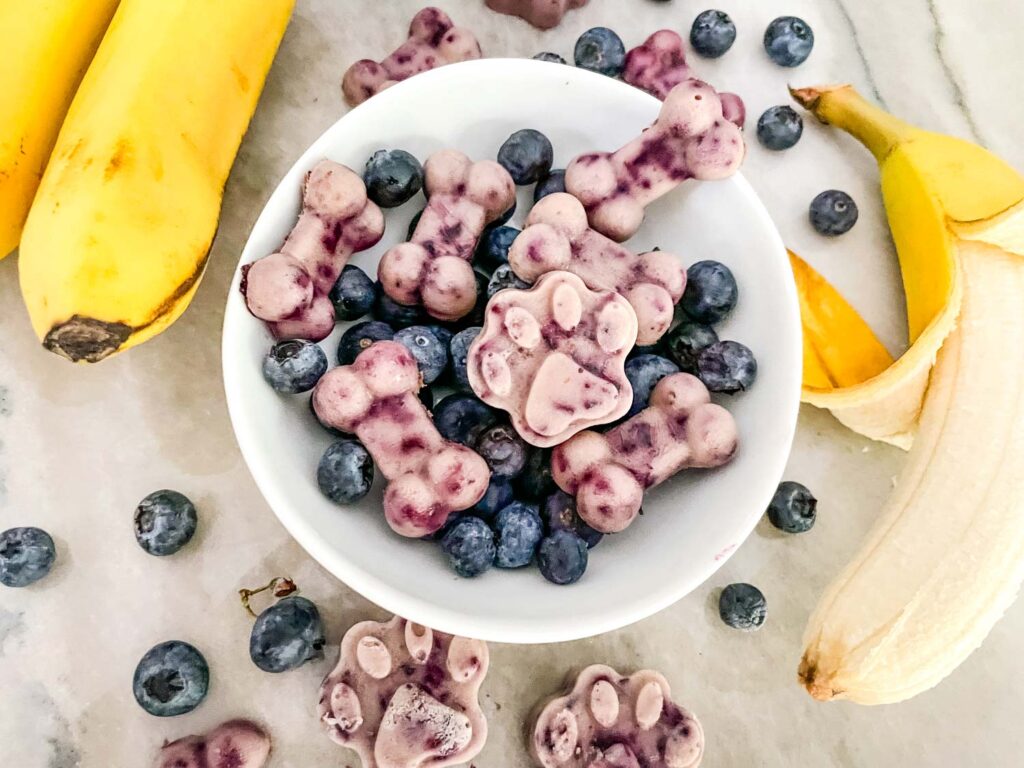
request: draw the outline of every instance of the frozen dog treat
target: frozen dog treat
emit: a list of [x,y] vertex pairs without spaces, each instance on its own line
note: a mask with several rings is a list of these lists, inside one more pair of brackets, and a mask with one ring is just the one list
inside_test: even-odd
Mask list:
[[670,688],[664,676],[653,670],[643,670],[625,677],[606,665],[592,665],[581,671],[569,692],[546,703],[541,710],[535,724],[530,745],[533,758],[541,768],[698,768],[704,749],[704,734],[700,723],[690,712],[672,701]]
[[156,764],[158,768],[263,768],[270,753],[271,745],[269,736],[256,724],[245,720],[234,720],[226,722],[204,735],[185,737],[165,745],[161,750]]
[[467,29],[455,26],[450,17],[443,11],[435,7],[427,7],[417,12],[410,25],[408,39],[389,56],[379,62],[366,59],[358,61],[347,70],[342,80],[342,91],[349,104],[353,106],[360,104],[388,87],[419,73],[447,64],[481,58],[481,49],[474,35]]
[[485,461],[468,447],[442,439],[417,393],[422,384],[416,361],[406,347],[397,342],[381,341],[373,344],[359,354],[353,364],[332,369],[321,378],[313,392],[313,407],[318,418],[326,426],[357,435],[389,483],[384,493],[383,506],[387,521],[396,532],[405,536],[420,537],[433,533],[443,526],[451,512],[469,508],[482,498],[488,486],[490,473]]
[[321,160],[307,175],[304,186],[302,208],[297,222],[279,251],[249,265],[241,283],[249,312],[265,321],[276,338],[300,338],[318,341],[328,336],[334,326],[334,310],[328,294],[352,254],[373,246],[384,233],[384,217],[378,206],[367,199],[366,190],[361,177],[345,166],[328,160]]
[[483,329],[469,349],[468,374],[471,387],[483,402],[508,412],[518,433],[533,446],[546,447],[558,444],[583,428],[611,422],[625,414],[631,403],[632,391],[624,372],[625,357],[636,341],[636,315],[626,300],[613,291],[591,291],[577,275],[558,270],[542,276],[531,290],[502,289],[487,304]]
[[562,270],[578,275],[590,289],[616,291],[633,306],[638,322],[637,344],[652,345],[669,329],[673,318],[674,306],[682,296],[686,281],[686,271],[678,258],[665,251],[654,251],[638,255],[589,227],[583,204],[567,193],[554,193],[540,200],[529,213],[524,231],[517,237],[509,251],[509,264],[518,277],[530,283],[549,271]]
[[494,161],[472,161],[464,154],[455,150],[442,150],[431,155],[425,163],[425,186],[428,202],[409,241],[388,249],[379,263],[378,276],[385,293],[395,302],[408,306],[423,306],[432,317],[447,321],[457,320],[472,311],[477,299],[476,279],[470,262],[485,227],[511,208],[515,202],[515,186],[509,173]]
[[671,191],[686,179],[717,180],[731,176],[739,167],[746,151],[740,129],[724,117],[722,100],[712,87],[698,80],[688,79],[674,87],[667,96],[656,122],[635,139],[614,153],[597,152],[580,155],[566,168],[566,191],[578,198],[585,206],[592,227],[616,241],[622,241],[635,234],[643,221],[646,206]]
[[333,741],[357,751],[365,768],[438,768],[467,762],[480,752],[487,738],[487,724],[478,701],[479,688],[487,673],[489,661],[486,643],[437,632],[395,616],[388,624],[368,621],[353,626],[344,636],[338,664],[322,683],[317,712]]
[[685,468],[710,468],[726,464],[736,452],[738,431],[732,415],[720,406],[712,403],[707,389],[695,376],[677,372],[661,379],[652,391],[649,407],[604,434],[591,431],[582,432],[555,449],[552,456],[552,472],[555,482],[566,492],[576,497],[578,514],[591,526],[604,533],[618,532],[626,528],[639,512],[644,490],[653,487]]
[[587,4],[588,0],[486,0],[487,6],[497,12],[521,17],[532,25],[541,29],[548,29],[558,26],[567,11],[580,8]]

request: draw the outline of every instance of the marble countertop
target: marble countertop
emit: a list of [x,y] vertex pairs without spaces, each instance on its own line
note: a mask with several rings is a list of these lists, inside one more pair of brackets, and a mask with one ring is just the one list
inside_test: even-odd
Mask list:
[[[0,528],[31,524],[48,529],[57,541],[59,564],[47,580],[28,590],[0,590],[0,762],[19,768],[105,768],[149,765],[162,740],[204,730],[229,717],[248,715],[268,725],[276,744],[270,767],[357,766],[355,755],[335,746],[321,732],[313,714],[318,684],[334,657],[283,675],[262,674],[247,658],[250,619],[239,606],[236,591],[286,573],[321,607],[332,647],[351,623],[384,614],[318,567],[287,535],[257,491],[234,442],[222,393],[219,345],[225,293],[246,235],[277,181],[306,146],[345,111],[337,84],[348,62],[393,49],[421,0],[300,0],[230,181],[209,271],[190,310],[163,336],[99,366],[74,368],[37,347],[17,291],[16,257],[0,263]],[[524,718],[538,697],[556,689],[567,669],[600,660],[623,669],[653,666],[666,673],[677,699],[700,715],[708,737],[706,766],[950,766],[1018,764],[1024,745],[1019,692],[1024,688],[1024,603],[1014,606],[981,648],[941,686],[904,704],[874,708],[815,702],[794,682],[803,625],[818,596],[874,519],[901,466],[902,453],[848,433],[827,414],[804,407],[787,475],[810,486],[821,500],[818,524],[805,536],[785,538],[763,523],[712,580],[672,607],[639,624],[589,640],[550,646],[495,646],[482,698],[492,731],[477,768],[519,768],[529,765],[521,737]],[[714,84],[745,96],[751,124],[765,107],[787,101],[785,85],[849,80],[895,112],[934,129],[978,140],[1024,169],[1019,74],[1024,58],[1015,30],[1024,29],[1024,6],[1012,0],[902,0],[898,3],[863,3],[851,0],[722,0],[739,27],[738,43],[722,60],[694,63]],[[894,353],[904,344],[897,270],[877,190],[877,170],[867,154],[846,137],[809,121],[797,148],[776,156],[753,144],[744,171],[764,200],[786,241],[837,284],[870,320]],[[439,0],[458,22],[476,31],[487,55],[524,57],[546,49],[569,55],[577,35],[590,26],[610,25],[632,46],[661,26],[685,31],[704,1],[596,0],[549,33],[486,11],[481,0]],[[145,714],[130,696],[131,673],[145,649],[172,637],[200,646],[213,669],[210,696],[196,712],[162,721]],[[133,541],[131,518],[138,499],[162,486],[179,489],[195,499],[202,518],[197,540],[175,558],[151,559]],[[781,14],[799,14],[814,27],[817,47],[807,63],[795,71],[777,68],[765,59],[759,40],[767,22]],[[715,611],[716,589],[735,580],[757,583],[769,598],[769,621],[759,633],[746,635],[722,626]],[[827,242],[806,223],[807,202],[830,186],[848,190],[860,204],[861,221],[849,235]]]

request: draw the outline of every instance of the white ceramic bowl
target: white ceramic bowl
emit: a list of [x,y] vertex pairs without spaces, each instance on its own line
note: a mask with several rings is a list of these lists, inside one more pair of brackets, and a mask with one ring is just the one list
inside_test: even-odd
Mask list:
[[[389,529],[380,510],[382,478],[365,500],[348,508],[334,505],[321,495],[314,480],[319,457],[332,439],[311,417],[307,396],[278,396],[261,378],[261,361],[272,340],[262,324],[248,314],[235,278],[227,303],[223,341],[223,364],[228,406],[240,448],[262,493],[285,527],[311,555],[349,586],[386,609],[437,629],[492,641],[523,643],[564,641],[609,631],[642,619],[674,603],[708,578],[748,535],[766,507],[783,472],[795,426],[801,369],[800,330],[795,290],[783,244],[769,216],[747,182],[738,175],[722,183],[689,183],[652,205],[640,233],[628,245],[639,251],[658,246],[681,255],[687,264],[703,259],[719,259],[731,267],[740,285],[740,305],[718,332],[747,344],[759,359],[759,377],[750,392],[721,400],[737,418],[741,444],[733,463],[715,471],[682,473],[647,495],[642,516],[625,532],[604,539],[591,553],[588,571],[578,584],[560,588],[545,581],[535,567],[512,571],[493,570],[473,580],[454,576],[437,545],[400,538]],[[300,158],[277,187],[255,225],[241,257],[242,265],[276,250],[296,220],[303,174],[324,156],[361,170],[370,153],[382,147],[407,149],[423,160],[435,150],[455,146],[476,159],[493,158],[507,135],[525,126],[541,130],[553,141],[556,168],[583,151],[617,149],[655,119],[661,102],[627,84],[573,67],[535,61],[491,59],[447,66],[402,82],[355,109],[326,131]],[[380,245],[352,260],[373,275],[381,252],[405,238],[407,223],[424,202],[421,195],[387,215],[387,231]],[[532,187],[519,189],[519,209],[511,224],[520,226],[532,200]],[[323,345],[333,363],[340,327]]]

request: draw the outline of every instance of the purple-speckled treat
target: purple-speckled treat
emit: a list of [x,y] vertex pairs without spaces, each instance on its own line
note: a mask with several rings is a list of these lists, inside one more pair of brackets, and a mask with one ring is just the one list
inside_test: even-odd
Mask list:
[[358,61],[347,70],[342,80],[342,91],[349,104],[355,106],[390,86],[414,75],[447,64],[481,58],[482,53],[478,42],[470,30],[456,26],[445,12],[435,7],[425,7],[417,13],[410,24],[408,40],[396,49],[391,55],[379,62],[366,59]]
[[694,715],[672,701],[670,688],[664,676],[654,670],[643,670],[625,677],[607,665],[592,665],[581,671],[569,692],[546,703],[537,717],[530,744],[532,757],[541,768],[698,768],[704,751],[704,733],[701,725]]
[[515,202],[515,185],[507,170],[494,161],[472,161],[458,150],[442,150],[431,155],[425,163],[425,191],[429,199],[409,242],[396,245],[385,253],[378,266],[378,276],[384,291],[394,301],[407,306],[423,306],[430,315],[441,320],[454,321],[468,314],[477,302],[477,283],[470,262],[485,227],[511,208]]
[[640,509],[644,490],[660,483],[685,468],[710,468],[725,464],[734,456],[737,446],[737,428],[732,415],[721,406],[711,403],[707,388],[693,375],[677,372],[660,380],[653,390],[648,407],[625,422],[603,434],[591,431],[583,432],[554,449],[551,462],[553,478],[561,489],[576,497],[578,513],[590,526],[604,533],[620,532],[633,521]]
[[487,738],[487,724],[478,700],[480,686],[488,671],[489,656],[486,643],[438,632],[395,616],[388,624],[368,621],[353,626],[343,637],[338,664],[322,683],[317,713],[334,741],[359,753],[363,768],[439,768],[469,761],[479,753]]
[[681,299],[686,283],[686,271],[677,257],[665,251],[654,251],[638,255],[589,227],[585,209],[577,199],[567,193],[556,193],[545,197],[534,206],[527,219],[524,231],[516,238],[507,255],[515,275],[530,283],[543,274],[555,270],[565,270],[577,275],[592,289],[616,291],[633,306],[638,322],[637,345],[654,344],[671,326],[675,304]]
[[548,29],[556,27],[562,20],[567,11],[580,8],[587,4],[588,0],[486,0],[487,6],[497,12],[505,14],[519,16],[535,27],[542,29]]
[[279,251],[247,265],[242,285],[248,309],[254,316],[265,321],[276,338],[300,338],[318,341],[330,334],[335,322],[334,310],[328,294],[351,255],[376,244],[384,233],[384,218],[379,206],[368,200],[363,180],[346,166],[323,159],[307,175],[304,186],[302,208],[297,222]]
[[690,79],[679,84],[668,94],[656,122],[633,141],[613,153],[597,152],[580,155],[566,168],[566,191],[578,198],[585,206],[592,228],[619,242],[633,236],[643,222],[646,206],[671,191],[686,179],[717,180],[731,176],[739,168],[745,153],[745,145],[739,128],[724,117],[722,100],[712,87],[698,80]]
[[157,768],[263,768],[271,750],[270,738],[259,726],[247,720],[232,720],[201,736],[188,736],[166,744],[161,750],[156,764]]
[[359,354],[352,365],[334,368],[322,377],[313,392],[313,408],[319,420],[326,426],[356,435],[372,456],[381,473],[390,481],[384,493],[383,508],[388,523],[399,534],[418,538],[435,532],[443,526],[451,512],[469,508],[483,497],[489,482],[490,472],[484,459],[465,446],[445,440],[438,432],[427,410],[416,394],[422,384],[416,361],[405,346],[396,342],[382,341],[375,343]]

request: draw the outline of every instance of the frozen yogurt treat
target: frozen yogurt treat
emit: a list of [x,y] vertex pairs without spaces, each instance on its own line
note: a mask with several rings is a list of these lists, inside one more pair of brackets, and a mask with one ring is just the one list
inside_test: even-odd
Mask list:
[[482,54],[478,41],[469,30],[456,26],[445,12],[435,7],[425,7],[414,16],[410,25],[408,39],[391,54],[380,62],[366,59],[358,61],[347,70],[342,80],[342,91],[349,104],[353,106],[360,104],[388,87],[419,73],[447,64],[480,58]]
[[639,512],[644,490],[653,487],[685,468],[710,468],[726,464],[735,454],[737,446],[737,427],[731,414],[719,405],[711,403],[708,389],[695,377],[686,373],[676,373],[661,379],[652,391],[649,407],[604,434],[592,431],[582,432],[556,448],[552,455],[552,475],[559,488],[576,497],[577,511],[586,523],[605,534],[626,529]]
[[384,493],[383,508],[388,524],[402,536],[420,537],[433,533],[443,526],[451,512],[469,508],[482,498],[488,486],[490,473],[485,461],[469,448],[442,438],[417,393],[422,384],[416,361],[405,346],[397,342],[381,341],[373,344],[359,354],[353,364],[332,369],[321,378],[313,392],[313,408],[319,420],[326,426],[356,435],[371,455],[380,471],[389,481]]
[[487,724],[477,698],[489,664],[488,646],[483,642],[437,632],[396,616],[388,623],[365,621],[354,626],[344,635],[338,664],[322,683],[317,712],[333,741],[357,751],[365,768],[438,768],[467,762],[480,752],[487,738]]
[[535,27],[542,29],[549,29],[557,26],[562,20],[567,11],[580,8],[587,4],[588,0],[486,0],[487,6],[493,10],[500,13],[519,16]]
[[270,737],[257,725],[245,719],[226,722],[207,733],[200,736],[188,736],[167,744],[161,749],[155,768],[264,768],[271,749]]

